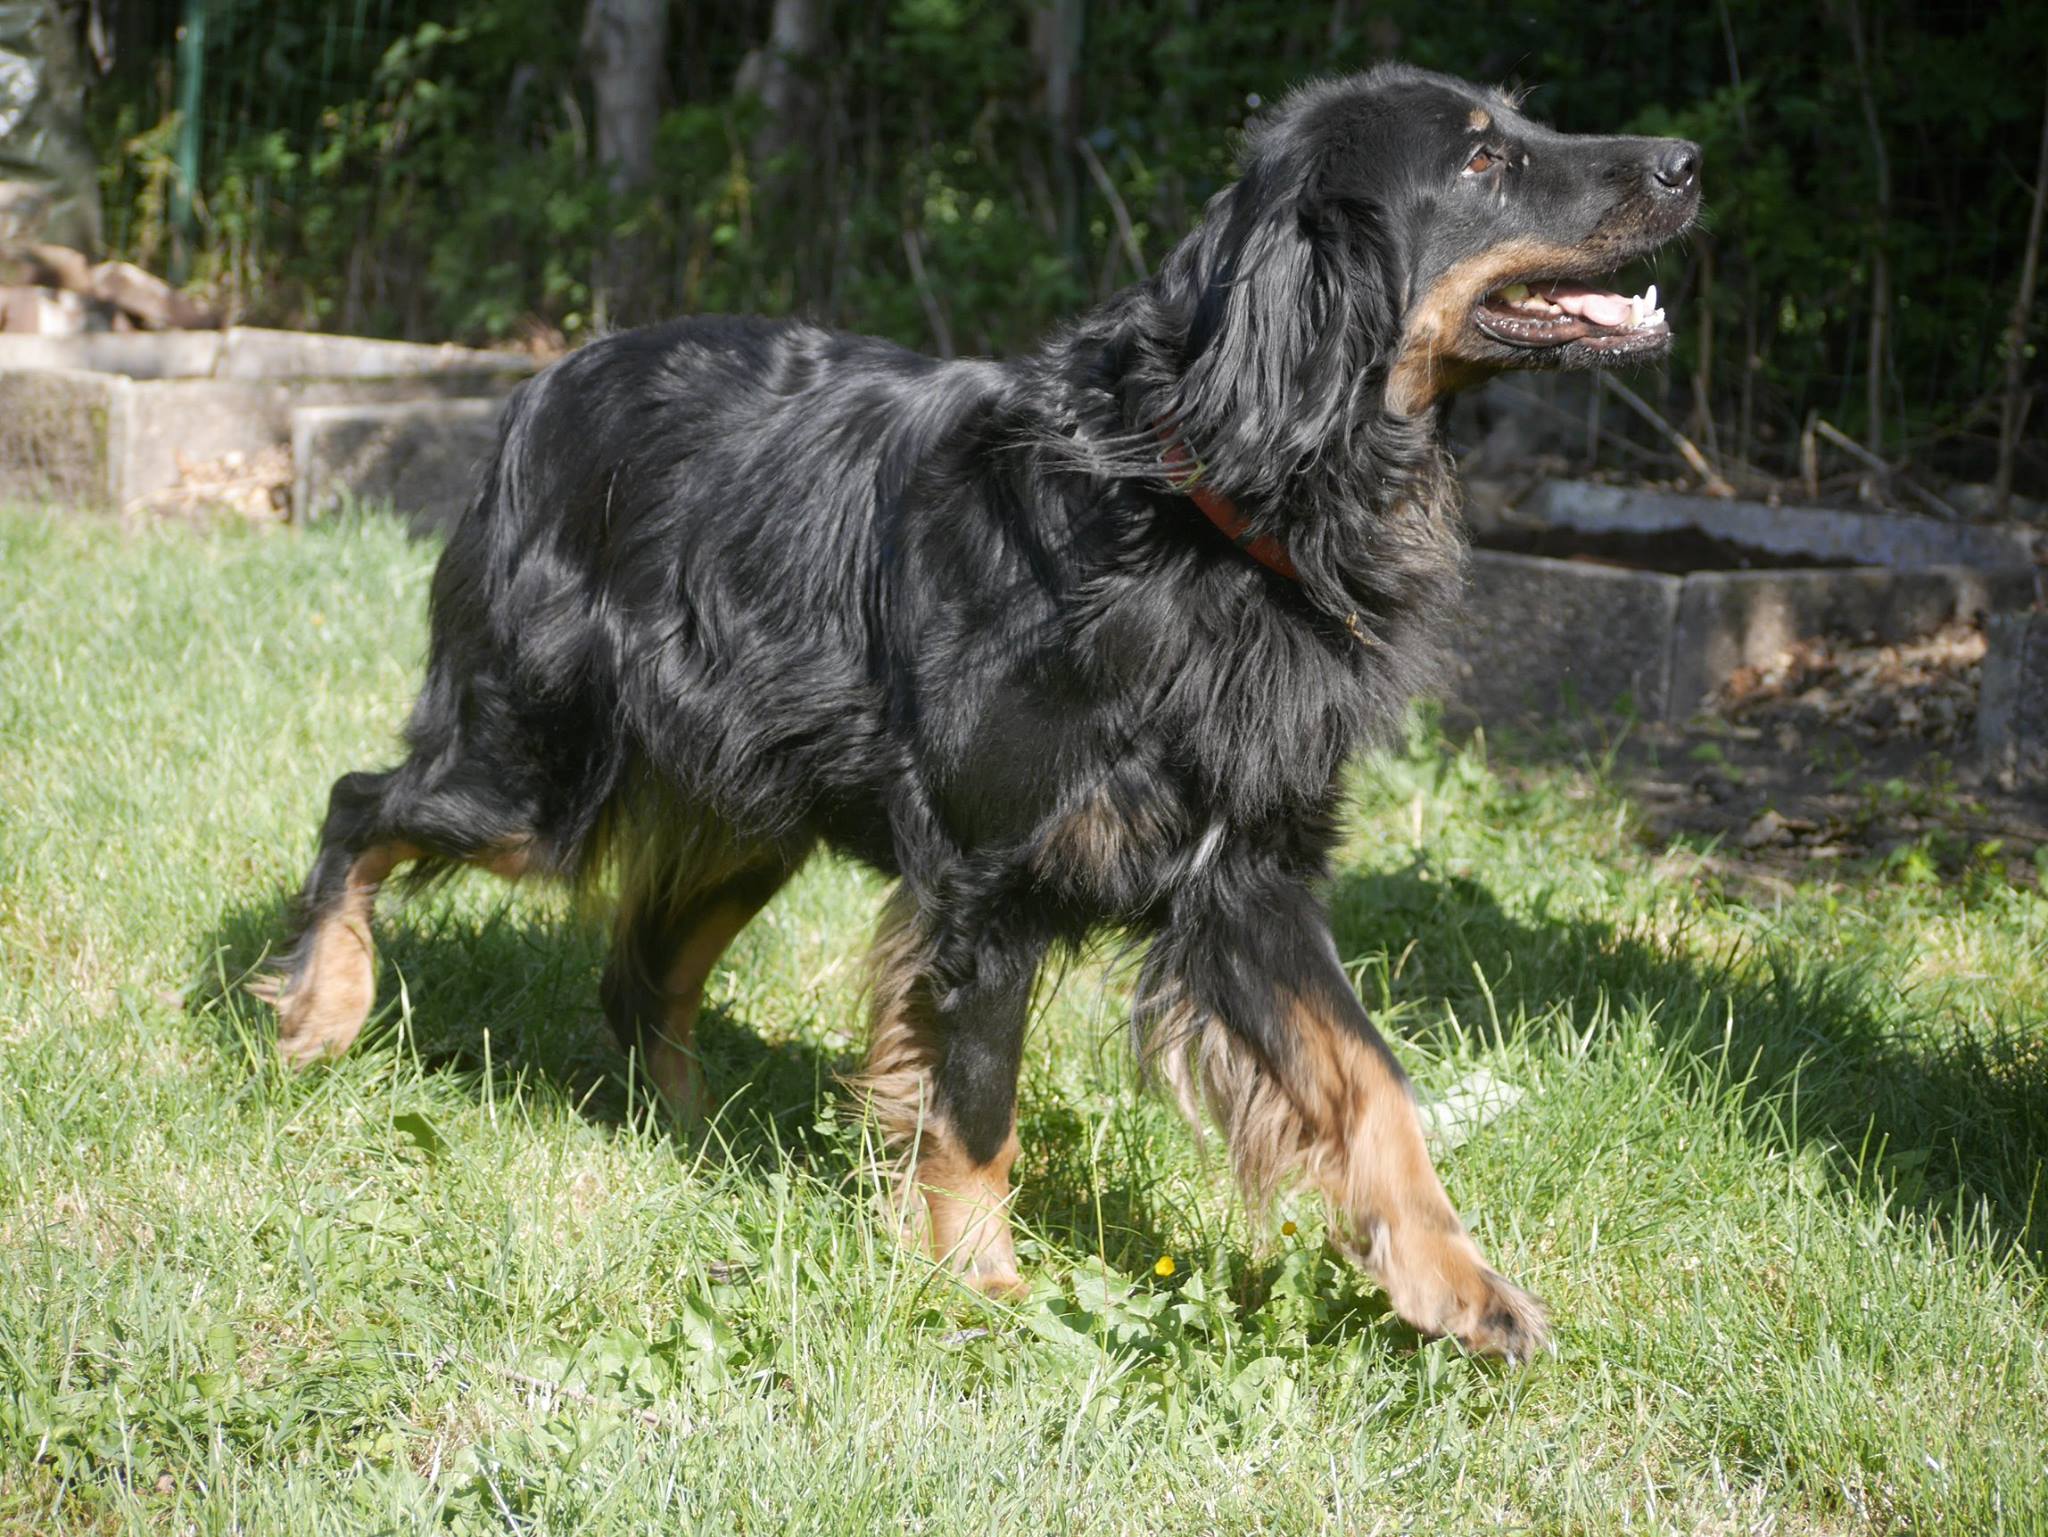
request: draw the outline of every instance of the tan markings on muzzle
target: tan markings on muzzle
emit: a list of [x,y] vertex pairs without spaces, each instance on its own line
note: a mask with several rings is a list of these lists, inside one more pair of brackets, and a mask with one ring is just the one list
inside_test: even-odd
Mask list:
[[1457,350],[1471,335],[1469,316],[1474,306],[1493,289],[1533,273],[1587,266],[1589,250],[1531,238],[1507,241],[1453,264],[1412,306],[1388,381],[1388,404],[1399,413],[1416,416],[1445,395],[1475,383],[1492,371],[1490,366]]

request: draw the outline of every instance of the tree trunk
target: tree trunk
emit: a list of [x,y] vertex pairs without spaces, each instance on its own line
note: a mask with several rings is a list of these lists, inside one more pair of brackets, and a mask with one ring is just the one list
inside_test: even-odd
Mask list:
[[1079,262],[1079,172],[1073,147],[1079,128],[1078,66],[1084,27],[1083,0],[1043,0],[1032,16],[1031,43],[1040,71],[1048,136],[1048,160],[1055,192],[1060,238],[1070,264]]
[[822,50],[828,32],[825,0],[774,0],[768,45],[744,67],[741,86],[757,94],[765,110],[765,120],[750,146],[756,169],[806,143],[814,128],[818,108],[817,91],[810,74],[811,65]]
[[2025,387],[2026,341],[2033,310],[2043,236],[2044,211],[2048,211],[2048,94],[2044,94],[2042,132],[2028,232],[2019,284],[2006,335],[2005,388],[2001,407],[2000,436],[1994,491],[1994,510],[2001,519],[2008,514],[2018,444],[2024,427],[2031,398]]
[[[597,154],[612,194],[623,206],[648,189],[653,180],[655,140],[661,114],[668,31],[667,0],[589,0],[581,42],[595,97]],[[595,309],[600,323],[633,322],[650,317],[655,305],[652,243],[646,232],[617,226],[595,277]]]
[[825,163],[835,158],[837,150],[825,128],[825,100],[819,86],[817,65],[830,39],[829,0],[774,0],[768,39],[744,58],[734,82],[735,94],[758,98],[764,117],[748,145],[754,207],[766,230],[798,232],[783,245],[792,299],[811,303],[828,294],[834,283],[834,243],[810,239],[800,232],[830,226],[831,183],[826,179]]
[[1888,240],[1892,200],[1891,169],[1870,69],[1870,56],[1875,46],[1867,46],[1862,15],[1857,0],[1845,0],[1845,20],[1873,164],[1876,197],[1875,228],[1870,248],[1870,335],[1866,363],[1866,443],[1871,452],[1882,456],[1884,444],[1884,385],[1888,347],[1890,288]]

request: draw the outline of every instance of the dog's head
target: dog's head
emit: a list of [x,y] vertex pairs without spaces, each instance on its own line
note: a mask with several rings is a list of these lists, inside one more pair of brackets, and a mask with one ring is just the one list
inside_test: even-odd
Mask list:
[[1526,117],[1508,95],[1417,69],[1391,66],[1298,90],[1247,138],[1241,179],[1210,202],[1202,224],[1161,269],[1156,294],[1181,316],[1184,340],[1170,414],[1222,459],[1249,460],[1255,438],[1272,459],[1302,463],[1325,453],[1335,431],[1370,414],[1416,419],[1444,396],[1508,368],[1587,367],[1657,357],[1670,346],[1671,331],[1653,291],[1634,297],[1607,291],[1600,280],[1688,229],[1700,210],[1699,149],[1683,140],[1560,134]]
[[1609,291],[1602,277],[1656,249],[1691,225],[1700,208],[1700,150],[1684,140],[1561,134],[1524,116],[1512,98],[1439,76],[1403,71],[1385,73],[1305,96],[1277,131],[1310,157],[1305,211],[1318,210],[1335,239],[1352,238],[1347,226],[1360,218],[1390,220],[1403,300],[1400,337],[1390,372],[1389,404],[1411,411],[1505,368],[1588,366],[1657,357],[1669,348],[1671,332],[1653,287],[1634,297]]

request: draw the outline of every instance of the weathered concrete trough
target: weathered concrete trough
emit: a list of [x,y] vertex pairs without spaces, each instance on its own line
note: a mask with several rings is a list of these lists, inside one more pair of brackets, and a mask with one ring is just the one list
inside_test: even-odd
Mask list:
[[2025,531],[1898,516],[1702,499],[1569,482],[1548,484],[1509,515],[1476,521],[1467,612],[1456,635],[1453,708],[1487,721],[1541,720],[1575,712],[1629,711],[1648,721],[1688,718],[1742,665],[1765,665],[1801,636],[1835,635],[1903,642],[1947,623],[2025,607],[2036,594],[2032,536]]
[[431,400],[499,398],[534,365],[522,354],[244,328],[213,332],[99,333],[67,337],[0,335],[0,498],[120,508],[178,484],[184,466],[290,444],[293,413],[302,408]]
[[2032,530],[2011,526],[1946,522],[1926,517],[1811,506],[1779,506],[1738,499],[1718,499],[1579,481],[1550,481],[1540,486],[1516,511],[1526,524],[1583,536],[1694,538],[1724,545],[1727,557],[1755,567],[1874,567],[1909,570],[1963,566],[1985,568],[2032,565],[2036,538]]
[[388,504],[420,531],[449,529],[471,497],[478,469],[492,449],[504,401],[494,398],[423,401],[370,405],[307,406],[293,412],[291,441],[294,475],[291,504],[296,521],[319,517],[346,498]]

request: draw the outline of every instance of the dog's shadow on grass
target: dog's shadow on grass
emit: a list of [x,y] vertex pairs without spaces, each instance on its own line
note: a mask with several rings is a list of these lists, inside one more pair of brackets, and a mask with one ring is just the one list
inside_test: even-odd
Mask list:
[[[486,908],[428,898],[388,902],[377,920],[379,1000],[351,1055],[408,1050],[424,1072],[461,1075],[476,1093],[521,1091],[568,1106],[593,1125],[668,1124],[646,1083],[602,1016],[597,995],[607,941],[594,925],[511,893]],[[802,1039],[767,1040],[745,1019],[709,1002],[697,1023],[696,1044],[715,1098],[723,1106],[707,1134],[735,1162],[761,1161],[789,1148],[829,1159],[833,1140],[816,1135],[819,1108],[835,1089],[838,1063]],[[186,998],[187,1013],[211,1026],[224,1053],[257,1061],[274,1048],[274,1019],[247,987],[272,964],[292,925],[282,900],[228,909],[198,947],[198,975]]]
[[[1331,895],[1340,952],[1404,957],[1389,987],[1426,1022],[1447,1001],[1461,1018],[1540,1018],[1561,1003],[1580,1021],[1650,1006],[1676,1046],[1706,1066],[1729,1051],[1728,1075],[1752,1101],[1796,1094],[1798,1135],[1839,1149],[1831,1161],[1845,1182],[1875,1168],[1902,1203],[1942,1220],[1981,1204],[1994,1239],[2048,1253],[2048,1206],[2040,1174],[2048,1153],[2048,1053],[2018,1037],[1965,1033],[1946,1043],[1906,1038],[1873,983],[1843,964],[1756,955],[1724,968],[1601,923],[1505,911],[1485,885],[1417,863],[1393,872],[1344,874]],[[594,1124],[617,1127],[651,1114],[651,1102],[596,1004],[605,940],[590,926],[514,895],[490,907],[426,901],[397,905],[380,920],[380,1006],[356,1051],[409,1049],[426,1071],[465,1075],[476,1093],[518,1085],[557,1100]],[[791,1153],[828,1180],[853,1175],[861,1160],[838,1074],[849,1065],[797,1035],[765,1039],[758,1022],[713,1005],[699,1022],[698,1044],[719,1112],[715,1135],[727,1158],[765,1163]],[[1148,1264],[1175,1225],[1132,1153],[1097,1166],[1083,1154],[1098,1130],[1081,1111],[1027,1091],[1021,1112],[1030,1148],[1019,1208],[1027,1228],[1065,1252],[1106,1254],[1123,1269]],[[253,1058],[271,1049],[269,1013],[244,990],[289,927],[282,901],[230,908],[200,944],[200,975],[186,1009],[217,1032],[223,1053]],[[1731,1046],[1720,1030],[1732,1012],[1738,1027]]]
[[[646,1123],[674,1132],[601,1014],[597,993],[607,940],[596,926],[515,892],[488,903],[387,900],[378,917],[378,1003],[350,1056],[408,1052],[425,1072],[458,1075],[475,1095],[488,1083],[501,1098],[515,1087],[607,1128]],[[796,1034],[712,1002],[699,1019],[695,1041],[717,1111],[707,1135],[724,1158],[766,1166],[788,1153],[821,1178],[855,1187],[877,1149],[853,1119],[859,1115],[841,1076],[857,1065]],[[1099,1168],[1085,1155],[1096,1129],[1079,1110],[1027,1090],[1019,1118],[1032,1149],[1017,1211],[1026,1229],[1063,1252],[1092,1253],[1106,1243],[1106,1258],[1143,1269],[1161,1252],[1173,1218],[1159,1208],[1143,1169],[1120,1157]],[[186,1011],[211,1029],[224,1056],[258,1065],[274,1050],[274,1020],[247,985],[267,970],[292,927],[282,899],[244,903],[227,910],[198,944],[195,982],[186,995]],[[676,1133],[695,1156],[694,1138]]]
[[1993,1243],[2014,1243],[2037,1257],[2048,1251],[2048,1051],[2015,1031],[1958,1033],[1946,1040],[1917,1039],[1901,1030],[1883,984],[1841,962],[1765,950],[1717,965],[1610,925],[1544,915],[1511,916],[1482,884],[1417,862],[1392,873],[1347,873],[1332,891],[1332,917],[1341,953],[1404,957],[1389,985],[1394,1000],[1417,1002],[1422,1034],[1448,1001],[1461,1019],[1539,1019],[1561,1003],[1581,1022],[1649,1007],[1674,1046],[1707,1068],[1722,1065],[1752,1105],[1778,1098],[1802,1141],[1826,1144],[1835,1178],[1847,1184],[1876,1173],[1900,1204],[1942,1221],[1982,1207]]

